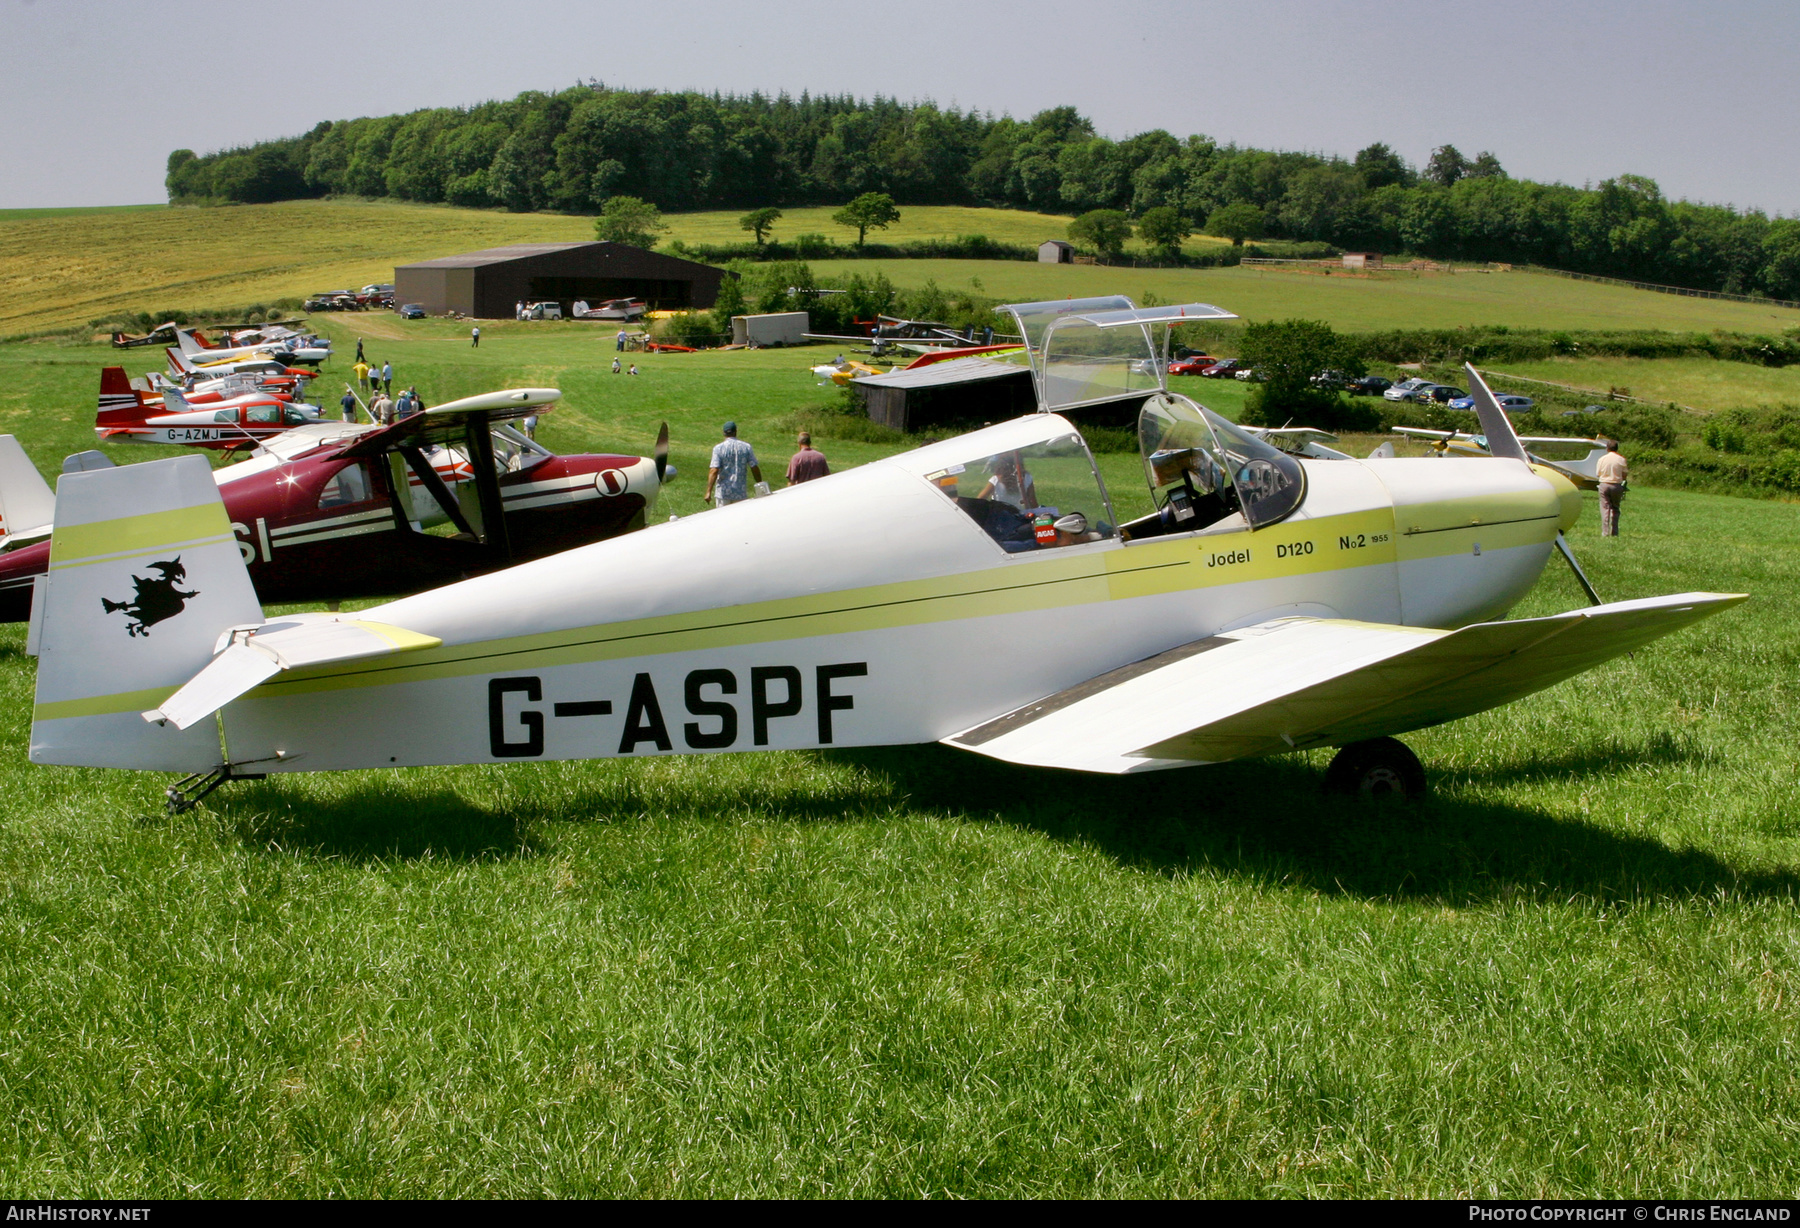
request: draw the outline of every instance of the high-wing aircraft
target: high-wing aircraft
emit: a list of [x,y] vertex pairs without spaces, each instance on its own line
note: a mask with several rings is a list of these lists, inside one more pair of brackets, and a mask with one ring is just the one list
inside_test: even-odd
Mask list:
[[[250,459],[209,471],[258,597],[268,602],[340,600],[415,591],[640,528],[673,470],[666,465],[666,428],[654,458],[606,454],[556,455],[505,424],[557,399],[555,389],[525,389],[468,398],[387,426],[310,422],[263,441]],[[24,621],[31,613],[33,588],[53,563],[51,493],[10,436],[0,436],[0,511],[30,533],[0,543],[0,621]],[[67,461],[64,468],[110,467],[106,457],[94,452]]]
[[[1594,489],[1598,487],[1597,465],[1608,449],[1604,440],[1584,437],[1560,437],[1522,436],[1518,439],[1526,448],[1532,462],[1554,469],[1582,489]],[[1490,455],[1485,435],[1423,428],[1395,427],[1396,433],[1432,442],[1435,456],[1463,456],[1480,457]]]
[[[1422,790],[1420,763],[1393,735],[1484,710],[1538,690],[1736,603],[1742,595],[1690,593],[1596,606],[1546,618],[1493,622],[1530,590],[1582,501],[1566,479],[1529,463],[1488,391],[1474,378],[1493,457],[1459,462],[1293,458],[1163,385],[1169,324],[1230,314],[1203,304],[1141,310],[1116,297],[1011,306],[1031,349],[1041,412],[757,498],[349,614],[263,615],[217,488],[199,456],[61,477],[49,573],[34,607],[31,644],[39,653],[32,761],[192,773],[170,791],[171,807],[184,808],[227,779],[278,772],[937,742],[1016,763],[1118,774],[1339,745],[1327,782],[1365,792]],[[1141,402],[1137,427],[1154,511],[1121,524],[1071,412],[1128,395]]]

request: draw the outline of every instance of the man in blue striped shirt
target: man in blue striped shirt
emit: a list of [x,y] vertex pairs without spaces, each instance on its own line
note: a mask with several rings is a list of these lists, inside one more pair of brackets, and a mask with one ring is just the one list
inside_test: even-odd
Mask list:
[[763,479],[753,448],[737,438],[737,424],[731,420],[722,427],[723,441],[712,450],[705,502],[712,502],[716,487],[718,497],[717,506],[723,506],[747,499],[749,495],[747,475],[759,484]]

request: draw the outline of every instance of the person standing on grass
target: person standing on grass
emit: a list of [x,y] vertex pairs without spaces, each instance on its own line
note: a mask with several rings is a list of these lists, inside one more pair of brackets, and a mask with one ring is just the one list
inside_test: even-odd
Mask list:
[[365,394],[369,391],[369,376],[371,368],[365,359],[359,358],[353,368],[358,385]]
[[471,334],[471,338],[472,348],[478,348],[480,340],[480,327],[477,325],[472,327]]
[[359,337],[357,341],[355,359],[356,363],[364,361],[364,344],[363,339]]
[[383,387],[384,394],[391,394],[392,374],[392,370],[391,363],[384,360],[381,370],[381,376]]
[[747,499],[749,495],[747,475],[760,484],[763,480],[753,448],[737,438],[737,424],[729,420],[722,427],[723,441],[712,450],[707,486],[703,501],[712,503],[717,489],[717,506],[721,507]]
[[791,486],[829,475],[829,467],[826,459],[822,453],[813,448],[809,432],[800,432],[797,441],[799,449],[791,458],[787,470],[787,485]]
[[1623,496],[1627,489],[1628,475],[1628,464],[1620,452],[1617,441],[1608,439],[1606,443],[1607,451],[1596,466],[1601,515],[1601,533],[1603,537],[1619,535],[1619,518]]
[[356,422],[356,414],[357,398],[354,391],[350,385],[346,385],[345,392],[340,402],[343,421],[350,423]]

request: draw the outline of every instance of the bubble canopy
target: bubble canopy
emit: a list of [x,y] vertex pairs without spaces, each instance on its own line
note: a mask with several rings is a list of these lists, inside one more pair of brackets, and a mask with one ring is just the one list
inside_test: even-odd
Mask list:
[[[1305,472],[1295,458],[1252,436],[1219,415],[1176,393],[1148,397],[1139,414],[1138,432],[1147,481],[1159,510],[1170,509],[1176,520],[1186,520],[1185,510],[1211,508],[1240,511],[1247,526],[1254,529],[1278,522],[1292,513],[1305,498]],[[1202,510],[1199,523],[1177,527],[1201,528],[1207,519]]]
[[1177,324],[1205,320],[1235,319],[1237,315],[1210,304],[1194,303],[1138,308],[1124,295],[1007,305],[1000,309],[1012,315],[1026,344],[1041,411],[1050,412],[1165,390],[1170,330]]

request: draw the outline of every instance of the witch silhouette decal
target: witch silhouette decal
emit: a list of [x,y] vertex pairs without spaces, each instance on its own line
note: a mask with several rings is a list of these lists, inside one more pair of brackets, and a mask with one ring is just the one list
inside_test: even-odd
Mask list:
[[149,627],[182,612],[188,600],[199,595],[198,591],[185,592],[175,587],[186,578],[186,571],[178,555],[174,560],[151,563],[148,569],[161,574],[159,579],[132,575],[136,594],[130,599],[119,601],[101,598],[106,613],[121,612],[128,617],[127,630],[129,636],[147,636]]

